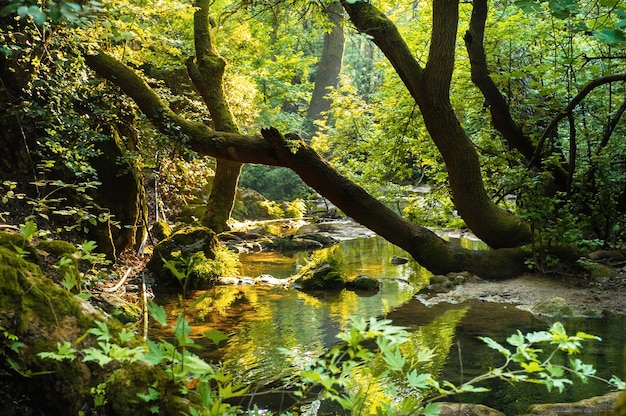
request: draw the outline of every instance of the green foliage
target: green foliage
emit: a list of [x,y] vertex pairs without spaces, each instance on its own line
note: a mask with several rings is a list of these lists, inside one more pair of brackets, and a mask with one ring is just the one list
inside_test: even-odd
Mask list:
[[90,296],[86,293],[82,293],[84,288],[91,288],[94,284],[103,280],[108,276],[108,267],[112,261],[106,259],[105,254],[93,252],[98,245],[92,241],[86,241],[81,244],[79,244],[76,251],[67,255],[63,255],[54,267],[59,270],[62,275],[62,279],[60,283],[65,289],[86,296]]
[[448,228],[466,228],[463,220],[459,218],[452,202],[448,196],[441,195],[442,192],[435,191],[427,194],[417,194],[409,198],[407,207],[404,210],[404,215],[410,220],[427,227]]
[[[583,341],[598,338],[581,332],[573,336],[567,334],[562,324],[556,323],[547,331],[534,332],[525,335],[519,332],[510,336],[506,341],[516,349],[511,351],[497,342],[487,337],[481,338],[488,346],[500,352],[507,359],[504,364],[458,386],[446,381],[437,381],[433,375],[418,371],[419,364],[429,362],[433,356],[433,351],[423,350],[416,355],[407,355],[402,346],[408,342],[408,334],[404,328],[391,325],[391,321],[371,319],[367,321],[363,319],[353,319],[351,327],[337,336],[342,341],[317,360],[304,364],[299,373],[301,377],[299,395],[306,396],[307,392],[316,387],[322,387],[322,397],[335,401],[352,414],[438,414],[436,401],[456,394],[488,391],[478,384],[490,379],[501,379],[510,383],[527,382],[543,384],[549,390],[555,388],[561,391],[569,384],[574,383],[565,374],[574,376],[583,382],[590,378],[598,378],[593,367],[572,357],[569,366],[559,365],[559,351],[569,356],[579,352]],[[614,376],[611,380],[601,380],[616,389],[623,389],[626,385]],[[404,386],[410,387],[414,393],[405,397],[397,397]]]
[[38,25],[43,25],[46,23],[56,25],[67,22],[75,26],[86,26],[90,24],[93,19],[103,11],[101,3],[93,0],[79,3],[62,1],[56,2],[38,2],[15,0],[10,0],[7,5],[0,9],[0,17],[15,15],[20,19],[24,19],[29,17]]
[[290,201],[299,198],[305,198],[311,194],[311,190],[292,170],[282,167],[274,167],[262,165],[246,164],[243,168],[240,178],[240,186],[252,189],[260,193],[270,200],[277,201]]
[[166,215],[177,214],[184,206],[194,202],[206,202],[210,193],[211,188],[214,175],[214,161],[207,158],[203,158],[195,157],[189,160],[183,160],[174,157],[168,158],[162,158],[159,166],[157,179],[159,195],[168,211]]
[[163,258],[164,266],[180,283],[184,290],[189,287],[200,287],[205,286],[217,277],[224,276],[235,276],[239,274],[239,262],[237,254],[229,250],[226,246],[219,245],[214,249],[214,259],[207,258],[203,251],[197,252],[188,257],[181,255],[181,252],[173,253],[173,258],[169,260]]

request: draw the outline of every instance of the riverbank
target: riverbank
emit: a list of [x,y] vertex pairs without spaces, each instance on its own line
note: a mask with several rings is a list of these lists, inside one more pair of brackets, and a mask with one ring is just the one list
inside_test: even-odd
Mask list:
[[575,315],[592,316],[601,314],[605,311],[622,314],[626,314],[626,269],[612,269],[610,276],[594,279],[577,276],[564,276],[537,274],[527,274],[512,279],[500,281],[487,281],[475,278],[444,292],[438,292],[426,289],[416,296],[426,305],[432,306],[442,302],[459,303],[474,299],[489,302],[513,304],[521,309],[533,312],[537,312],[536,308],[556,298],[561,298],[572,310]]

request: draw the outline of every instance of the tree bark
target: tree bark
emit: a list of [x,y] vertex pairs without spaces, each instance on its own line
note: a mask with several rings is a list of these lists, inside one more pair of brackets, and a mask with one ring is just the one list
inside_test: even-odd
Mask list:
[[[510,147],[519,151],[530,165],[538,169],[542,169],[543,159],[538,153],[537,147],[512,118],[507,101],[489,75],[484,48],[485,24],[488,12],[487,0],[476,0],[473,4],[473,9],[469,28],[464,37],[470,61],[472,82],[479,88],[489,107],[493,125],[502,135]],[[548,168],[552,171],[557,188],[563,191],[567,188],[569,173],[561,164],[551,164]]]
[[[344,49],[345,39],[344,32],[341,22],[343,10],[340,2],[333,2],[327,6],[326,13],[332,26],[331,31],[324,34],[323,47],[316,76],[314,89],[307,113],[307,118],[312,122],[322,119],[322,114],[330,109],[331,104],[331,100],[326,97],[329,87],[336,88],[339,82],[339,75],[341,71]],[[312,137],[317,130],[316,124],[312,124],[310,133]]]
[[433,27],[428,61],[424,69],[419,65],[393,23],[383,13],[367,2],[342,3],[351,20],[360,31],[368,34],[389,60],[420,108],[426,126],[434,142],[444,158],[448,171],[450,187],[455,207],[470,229],[492,248],[514,247],[530,242],[532,235],[529,225],[495,204],[488,196],[483,186],[478,155],[471,141],[457,119],[449,98],[449,91],[454,62],[454,55],[458,22],[458,0],[434,0],[433,5]]
[[[209,0],[196,0],[197,10],[194,15],[194,35],[196,58],[187,60],[187,67],[190,77],[209,110],[215,130],[234,133],[238,133],[239,131],[226,100],[223,85],[223,77],[226,65],[224,60],[215,49],[209,21]],[[201,220],[204,225],[219,233],[230,229],[228,223],[234,204],[239,176],[242,168],[242,163],[217,158],[215,174],[207,206],[207,211]]]
[[478,251],[464,249],[442,239],[428,229],[403,218],[370,195],[362,188],[342,176],[308,145],[296,136],[283,137],[277,130],[272,128],[262,131],[262,136],[219,132],[212,129],[205,124],[189,121],[177,115],[164,105],[146,83],[132,70],[104,53],[85,56],[86,63],[101,76],[112,81],[137,103],[139,107],[158,128],[166,134],[179,131],[186,135],[193,150],[201,154],[237,162],[254,163],[288,167],[301,177],[305,182],[327,198],[347,215],[392,243],[406,250],[418,262],[432,272],[438,274],[465,270],[489,279],[505,279],[521,274],[527,269],[524,263],[527,254],[520,248],[507,248]]

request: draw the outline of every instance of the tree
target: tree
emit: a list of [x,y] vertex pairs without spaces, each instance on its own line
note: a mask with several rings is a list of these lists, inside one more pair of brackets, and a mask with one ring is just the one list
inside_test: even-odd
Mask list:
[[[598,185],[600,165],[590,157],[584,167],[577,159],[576,131],[587,122],[575,123],[576,110],[587,95],[601,87],[624,79],[618,74],[588,80],[555,117],[550,121],[548,107],[536,106],[546,111],[534,128],[546,126],[542,135],[527,134],[530,118],[523,124],[516,121],[511,98],[501,92],[494,76],[498,74],[487,65],[485,28],[489,12],[487,1],[480,0],[468,5],[455,1],[433,0],[429,51],[419,59],[401,34],[398,25],[371,3],[345,0],[342,4],[355,28],[368,36],[384,54],[417,106],[429,135],[443,158],[453,201],[459,213],[471,229],[495,250],[480,252],[462,250],[447,243],[425,228],[401,218],[337,172],[309,146],[294,135],[284,135],[276,129],[263,129],[261,135],[240,134],[212,128],[184,118],[170,110],[136,73],[102,52],[85,54],[86,62],[102,76],[112,81],[137,103],[142,112],[163,132],[174,136],[180,132],[186,136],[189,147],[198,153],[237,163],[259,163],[290,168],[308,184],[332,201],[348,215],[409,252],[421,263],[436,273],[459,270],[468,270],[487,277],[506,277],[523,271],[528,255],[522,246],[531,242],[548,246],[567,233],[568,224],[577,219],[570,214],[565,221],[555,221],[558,214],[579,211],[590,199],[591,190]],[[502,159],[529,184],[521,184],[514,190],[523,209],[518,216],[499,205],[485,187],[480,156],[468,130],[460,120],[450,95],[455,72],[460,12],[466,13],[472,7],[467,31],[464,37],[473,81],[491,113],[491,119],[506,152]],[[561,2],[517,2],[523,8],[535,10],[544,8],[556,18],[573,16],[574,6],[563,8]],[[612,115],[597,156],[607,156],[603,151],[618,123],[621,112]],[[567,244],[558,244],[559,255],[568,260],[576,259],[581,253]],[[567,119],[569,137],[559,137],[559,121]],[[611,31],[612,39],[603,31],[595,38],[615,40],[618,32]],[[543,240],[541,232],[551,229],[551,240]],[[525,159],[525,165],[514,160],[520,155]],[[476,110],[475,116],[485,122],[485,117]],[[574,241],[570,234],[565,242]],[[613,163],[602,162],[603,168]]]
[[[209,10],[209,0],[198,0],[196,4],[197,10],[194,17],[194,36],[196,55],[196,59],[187,59],[187,66],[189,75],[208,108],[211,115],[213,125],[216,130],[233,133],[238,133],[239,131],[226,101],[223,86],[223,76],[225,68],[225,62],[217,53],[210,27]],[[215,174],[203,223],[218,233],[231,229],[228,224],[235,200],[237,185],[242,166],[241,162],[217,158]]]
[[[327,5],[326,12],[332,26],[329,31],[324,33],[323,47],[319,62],[318,69],[316,73],[315,86],[311,98],[307,112],[307,117],[314,122],[321,119],[322,115],[330,109],[330,101],[327,97],[329,88],[337,88],[342,65],[345,37],[341,24],[343,8],[339,2],[334,2]],[[315,125],[312,125],[312,133],[314,134],[316,129]]]

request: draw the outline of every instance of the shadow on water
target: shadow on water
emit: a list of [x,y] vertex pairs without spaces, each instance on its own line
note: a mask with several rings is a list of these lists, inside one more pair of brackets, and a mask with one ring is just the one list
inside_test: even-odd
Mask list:
[[[413,346],[434,348],[437,354],[427,370],[457,384],[502,363],[502,357],[484,345],[477,336],[488,336],[502,343],[518,329],[523,332],[547,329],[551,322],[543,321],[510,305],[470,302],[461,305],[441,304],[427,308],[414,295],[428,283],[431,274],[413,261],[400,265],[391,265],[392,256],[410,257],[404,252],[379,237],[342,241],[340,245],[349,276],[362,274],[381,279],[381,292],[363,297],[348,290],[312,295],[290,289],[253,286],[218,286],[206,291],[193,292],[186,301],[188,305],[201,296],[205,297],[194,307],[185,310],[198,344],[206,341],[199,335],[211,329],[218,329],[230,335],[227,343],[218,350],[206,343],[205,359],[220,360],[245,383],[265,382],[277,384],[292,374],[292,369],[317,356],[337,342],[337,333],[348,328],[351,317],[388,317],[396,325],[405,326],[412,332]],[[621,375],[623,346],[626,342],[626,317],[607,315],[600,319],[561,319],[569,333],[584,331],[601,337],[604,341],[587,343],[580,357],[582,361],[596,365],[600,377],[609,378],[613,374]],[[491,385],[492,393],[454,398],[486,404],[510,415],[523,413],[530,403],[572,401],[606,393],[608,388],[598,383],[577,384],[568,387],[562,395],[548,394],[543,386],[529,385],[511,387],[499,382]],[[306,258],[302,253],[289,257],[273,253],[255,253],[242,256],[243,275],[254,276],[266,273],[281,278],[293,275]],[[177,297],[160,294],[156,300],[165,307],[173,322],[181,311]],[[269,395],[260,405],[280,411],[282,398]],[[461,240],[462,245],[477,245],[475,241]],[[278,349],[288,350],[290,355],[281,354]]]

